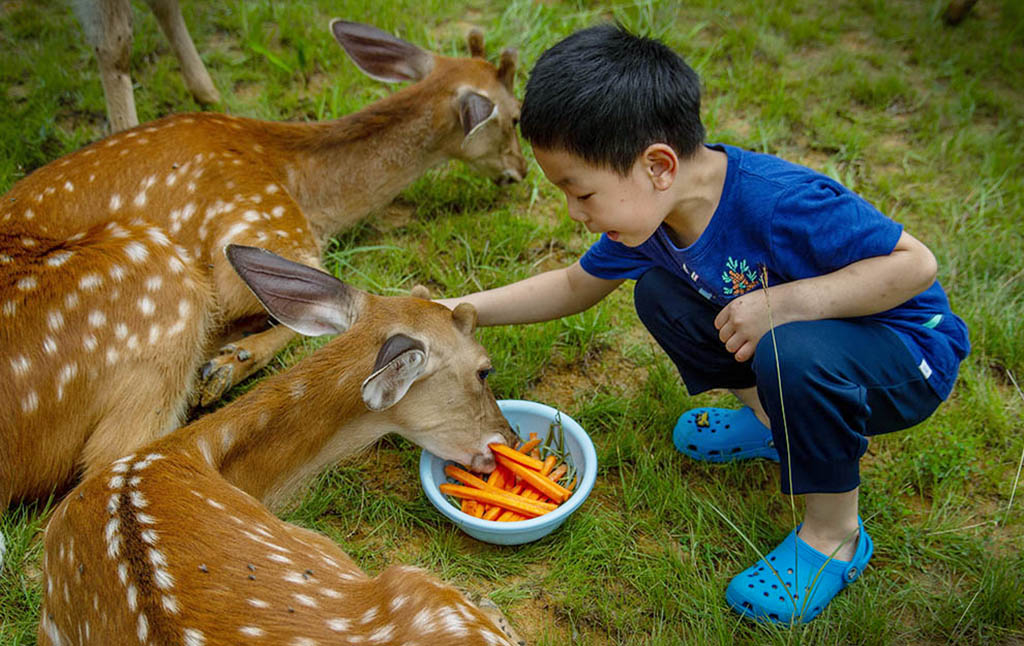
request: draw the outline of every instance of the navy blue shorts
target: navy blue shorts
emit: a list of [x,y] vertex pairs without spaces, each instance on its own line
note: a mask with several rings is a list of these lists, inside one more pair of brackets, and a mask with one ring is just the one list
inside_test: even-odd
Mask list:
[[[781,488],[784,493],[842,493],[860,485],[859,460],[866,450],[869,436],[892,432],[918,424],[932,414],[941,401],[920,372],[910,352],[896,334],[879,323],[863,319],[835,319],[788,323],[775,328],[774,341],[777,345],[778,371],[772,333],[762,337],[751,360],[739,364],[725,348],[712,321],[723,308],[704,298],[680,278],[658,267],[645,273],[635,284],[634,299],[638,316],[677,367],[690,395],[714,388],[742,389],[757,386],[758,397],[770,420],[773,437],[781,459]],[[785,431],[783,421],[783,403],[785,407]],[[781,396],[778,376],[781,372]]]

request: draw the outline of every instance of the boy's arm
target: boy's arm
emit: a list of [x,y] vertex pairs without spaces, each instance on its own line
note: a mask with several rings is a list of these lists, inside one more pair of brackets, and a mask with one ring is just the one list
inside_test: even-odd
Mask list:
[[485,326],[539,322],[563,317],[583,311],[597,303],[617,287],[624,280],[606,280],[588,274],[577,261],[571,266],[542,273],[508,285],[455,298],[441,299],[436,300],[452,309],[461,302],[470,303],[476,307],[478,315],[478,325]]
[[772,286],[766,290],[758,290],[739,297],[728,304],[714,320],[727,350],[733,353],[737,361],[745,361],[753,356],[758,341],[769,329],[769,303],[772,324],[776,326],[795,321],[846,318],[871,315],[893,308],[927,289],[935,280],[937,269],[936,259],[925,245],[904,231],[889,255],[867,258],[850,264],[828,274]]

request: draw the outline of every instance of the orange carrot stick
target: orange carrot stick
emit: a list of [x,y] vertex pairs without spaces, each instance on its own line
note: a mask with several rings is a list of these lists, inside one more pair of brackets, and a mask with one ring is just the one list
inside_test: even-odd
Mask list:
[[469,498],[476,501],[499,506],[523,515],[531,517],[542,515],[556,508],[555,505],[528,500],[522,497],[499,491],[478,489],[461,485],[456,485],[448,483],[444,483],[439,486],[442,493],[460,498]]
[[[528,467],[538,472],[543,466],[543,462],[529,456],[506,445],[494,443],[488,445],[497,457],[502,456],[506,458],[507,462],[514,463]],[[506,462],[498,462],[507,466]]]
[[483,503],[478,503],[474,508],[472,516],[479,518],[482,518],[485,513],[486,505],[482,504]]
[[557,461],[557,457],[554,455],[550,455],[544,460],[544,464],[540,472],[541,475],[546,476],[553,470]]
[[446,475],[467,485],[473,487],[480,489],[499,490],[498,488],[493,486],[476,476],[463,469],[451,464],[445,466],[444,471]]
[[534,471],[500,454],[495,455],[499,463],[507,467],[517,476],[557,503],[563,502],[571,495],[571,491],[563,487]]
[[505,511],[502,507],[496,506],[490,506],[487,510],[483,515],[482,518],[486,520],[496,520],[500,514]]
[[463,499],[461,505],[461,511],[469,515],[473,515],[473,512],[476,506],[476,502],[472,500],[467,499]]
[[567,471],[568,467],[563,463],[554,469],[549,473],[547,477],[551,480],[555,482],[559,481],[563,477]]
[[538,447],[541,441],[538,437],[527,441],[520,446],[517,450],[521,453],[528,454],[532,451]]

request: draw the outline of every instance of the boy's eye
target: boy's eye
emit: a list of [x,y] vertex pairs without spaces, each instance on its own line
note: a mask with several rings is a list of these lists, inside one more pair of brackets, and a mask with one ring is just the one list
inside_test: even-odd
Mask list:
[[585,201],[591,197],[594,193],[590,193],[576,197],[580,201]]

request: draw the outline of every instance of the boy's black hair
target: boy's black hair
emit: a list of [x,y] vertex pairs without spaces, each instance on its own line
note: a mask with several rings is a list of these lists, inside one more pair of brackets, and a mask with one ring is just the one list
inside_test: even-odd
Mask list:
[[657,40],[631,34],[620,25],[606,24],[585,29],[572,34],[543,53],[530,74],[521,110],[520,125],[522,135],[536,147],[569,152],[596,166],[610,168],[624,176],[643,150],[653,143],[666,143],[682,158],[691,157],[703,142],[705,131],[700,119],[700,83],[697,74],[678,54]]

